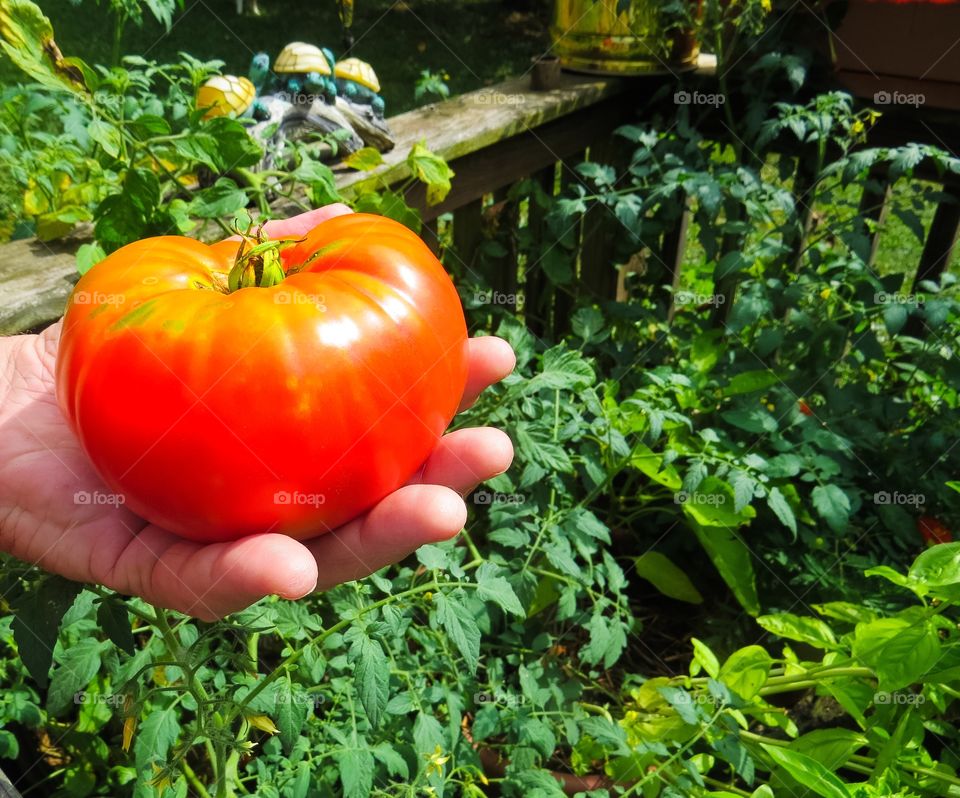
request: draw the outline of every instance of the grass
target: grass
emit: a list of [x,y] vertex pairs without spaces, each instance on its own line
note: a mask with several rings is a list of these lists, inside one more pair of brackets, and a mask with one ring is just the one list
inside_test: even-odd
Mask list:
[[[422,69],[448,74],[452,94],[462,93],[525,72],[533,55],[547,48],[546,3],[531,2],[532,11],[512,11],[520,4],[497,0],[406,0],[357,0],[353,28],[355,44],[352,54],[372,63],[381,81],[389,115],[415,107],[414,84]],[[298,40],[329,46],[340,58],[344,53],[344,40],[335,0],[301,3],[290,0],[260,0],[261,16],[237,14],[234,0],[183,0],[185,8],[176,15],[169,33],[146,12],[142,28],[127,24],[122,42],[122,52],[139,55],[162,62],[174,62],[181,50],[201,59],[220,59],[226,62],[225,71],[245,75],[253,53],[264,50],[274,58],[287,42]],[[65,55],[76,55],[91,63],[110,64],[114,22],[106,0],[99,4],[90,0],[39,0],[40,6],[53,23],[58,44]]]
[[[872,269],[878,276],[901,274],[906,277],[905,288],[909,288],[919,265],[923,244],[905,222],[894,212],[894,208],[914,208],[926,236],[936,209],[936,202],[929,197],[941,188],[929,182],[902,178],[894,184],[889,203],[889,211],[878,232],[878,245]],[[688,231],[682,266],[682,289],[698,293],[710,294],[713,289],[712,276],[703,270],[706,255],[698,239],[701,226],[694,220]],[[816,220],[813,236],[823,235],[831,225],[838,225],[841,229],[857,207],[863,188],[862,184],[853,183],[834,193],[833,203],[816,202],[814,206]],[[947,270],[960,275],[960,244],[954,248]],[[776,183],[776,156],[764,166],[764,179]]]

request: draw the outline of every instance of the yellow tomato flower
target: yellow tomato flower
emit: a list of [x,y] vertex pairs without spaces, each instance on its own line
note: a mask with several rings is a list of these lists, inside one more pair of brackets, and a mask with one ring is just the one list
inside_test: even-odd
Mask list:
[[279,730],[271,719],[265,715],[246,715],[245,718],[253,727],[270,734],[275,734],[279,733]]
[[435,772],[438,776],[442,776],[445,763],[450,759],[450,755],[442,756],[442,747],[438,744],[432,754],[424,755],[427,760],[427,765],[425,773],[428,777]]
[[125,718],[123,726],[122,749],[125,752],[130,750],[130,748],[137,724],[137,718],[132,716]]

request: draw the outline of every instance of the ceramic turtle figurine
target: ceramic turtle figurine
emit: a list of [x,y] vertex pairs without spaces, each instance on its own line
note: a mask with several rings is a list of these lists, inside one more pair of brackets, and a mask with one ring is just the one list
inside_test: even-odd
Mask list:
[[351,57],[335,63],[334,74],[339,95],[353,103],[358,104],[369,105],[379,117],[383,118],[385,110],[385,104],[383,98],[379,94],[381,87],[376,74],[371,65],[355,57]]
[[270,56],[264,52],[258,52],[253,56],[248,73],[248,77],[253,84],[258,95],[262,95],[267,92],[270,75]]
[[259,120],[267,119],[268,113],[262,104],[257,99],[257,91],[251,80],[246,77],[230,75],[217,75],[208,79],[197,91],[196,106],[200,109],[206,108],[205,119],[220,116],[250,117]]
[[317,46],[301,42],[294,42],[285,46],[278,56],[273,66],[273,72],[279,77],[279,84],[275,90],[284,91],[295,97],[305,94],[323,98],[327,103],[333,103],[337,93],[336,83],[333,78],[333,60]]

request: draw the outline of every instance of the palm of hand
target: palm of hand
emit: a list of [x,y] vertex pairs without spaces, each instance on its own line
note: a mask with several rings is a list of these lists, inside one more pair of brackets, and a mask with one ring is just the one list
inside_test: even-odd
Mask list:
[[[449,538],[462,528],[467,513],[460,495],[509,466],[513,450],[505,434],[493,429],[464,429],[445,436],[414,481],[392,494],[367,513],[339,529],[303,543],[278,534],[258,534],[230,543],[202,544],[184,540],[113,503],[100,503],[114,495],[98,476],[62,416],[55,397],[54,366],[60,329],[59,323],[39,335],[0,340],[0,370],[7,369],[8,394],[0,408],[0,550],[71,579],[95,583],[209,620],[242,608],[270,593],[291,599],[363,576],[402,558],[421,545]],[[461,410],[482,390],[511,371],[515,360],[507,343],[492,337],[470,341],[470,372]]]

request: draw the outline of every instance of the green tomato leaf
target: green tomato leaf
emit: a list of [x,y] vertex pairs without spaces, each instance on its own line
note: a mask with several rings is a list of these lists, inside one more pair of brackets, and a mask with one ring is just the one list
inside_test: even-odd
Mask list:
[[198,150],[213,162],[215,170],[219,172],[228,172],[238,167],[247,167],[256,165],[263,158],[263,150],[259,143],[254,139],[241,121],[224,116],[211,118],[203,123],[202,132],[190,136],[203,136],[203,143]]
[[426,185],[427,201],[429,205],[435,205],[443,201],[451,190],[451,179],[455,174],[444,159],[430,151],[426,146],[425,141],[420,141],[412,148],[407,160],[408,165],[415,177]]
[[437,619],[441,624],[450,639],[463,656],[468,669],[471,674],[475,673],[479,662],[480,640],[480,630],[473,615],[457,594],[436,593],[435,598]]
[[725,527],[701,525],[696,520],[688,518],[688,523],[720,574],[739,602],[748,613],[755,616],[759,614],[760,607],[751,552],[734,530]]
[[692,638],[693,654],[694,661],[698,663],[709,676],[714,679],[718,678],[720,670],[720,664],[718,659],[712,650],[704,643],[696,638]]
[[371,794],[375,769],[374,757],[370,751],[350,748],[335,755],[343,788],[343,798],[366,798]]
[[728,423],[740,429],[754,433],[768,433],[775,432],[778,428],[777,420],[771,413],[759,407],[729,411],[721,413],[721,417]]
[[815,486],[812,492],[812,502],[818,513],[834,531],[841,532],[845,530],[847,526],[851,507],[849,499],[842,489],[833,484]]
[[893,302],[886,305],[883,312],[883,321],[889,335],[895,335],[901,331],[907,322],[909,310],[906,304],[901,302]]
[[795,780],[823,798],[851,798],[849,790],[836,775],[815,759],[799,752],[772,745],[762,744],[763,749],[767,752],[777,765],[781,767]]
[[289,754],[298,738],[306,719],[305,713],[307,694],[295,690],[288,674],[279,682],[275,695],[276,708],[274,714],[281,744],[285,753]]
[[189,211],[192,216],[211,219],[216,218],[230,217],[247,206],[248,200],[246,193],[233,181],[227,178],[219,178],[214,185],[202,190],[196,194],[189,204]]
[[120,131],[117,127],[99,119],[93,119],[86,128],[89,135],[96,143],[100,145],[106,154],[113,158],[117,158],[120,153],[120,149],[122,141]]
[[797,641],[804,642],[817,648],[829,650],[836,648],[836,639],[833,632],[827,624],[820,619],[800,616],[789,613],[779,613],[774,615],[765,615],[757,617],[757,623],[766,630],[781,637]]
[[792,533],[795,540],[797,533],[797,523],[793,510],[780,490],[778,486],[774,486],[768,491],[767,498],[767,504],[770,509],[776,516]]
[[626,636],[621,623],[618,619],[608,619],[600,612],[594,612],[588,625],[590,636],[589,643],[580,650],[580,656],[583,661],[592,664],[603,662],[604,667],[609,668],[616,662],[626,645]]
[[111,597],[100,600],[97,616],[98,623],[113,643],[120,649],[132,656],[135,652],[136,648],[126,604],[122,599]]
[[835,771],[848,760],[850,756],[868,743],[866,736],[858,732],[841,728],[826,728],[813,731],[802,736],[790,743],[789,749],[813,758],[831,771]]
[[636,573],[648,581],[661,593],[674,599],[694,604],[700,604],[704,601],[702,596],[683,571],[661,552],[649,551],[634,560]]
[[161,765],[166,762],[171,747],[175,743],[180,731],[179,712],[173,707],[161,708],[154,706],[138,729],[134,746],[136,764],[138,771],[148,779],[153,777],[151,763]]
[[95,265],[104,259],[106,254],[101,246],[96,243],[84,243],[78,249],[76,254],[77,268],[79,274],[83,275]]
[[543,353],[541,371],[531,378],[524,387],[524,393],[533,394],[545,389],[568,391],[582,390],[596,383],[596,376],[593,368],[578,352],[569,350],[563,344],[552,347]]
[[371,171],[380,166],[383,162],[382,154],[375,147],[364,147],[348,155],[343,159],[343,163],[350,168],[360,171]]
[[372,726],[378,726],[387,703],[390,671],[389,662],[379,642],[372,639],[364,632],[358,631],[350,648],[349,657],[355,668],[355,680],[362,705]]
[[73,604],[83,587],[80,583],[52,575],[45,578],[38,587],[18,599],[15,606],[16,616],[12,623],[12,630],[21,660],[35,681],[42,687],[47,685],[48,675],[61,621],[64,615]]
[[922,680],[924,676],[933,669],[941,657],[942,649],[936,629],[930,622],[912,623],[903,618],[891,617],[858,624],[855,630],[852,652],[855,658],[876,672],[878,679],[878,688],[882,691],[895,691]]
[[389,743],[384,742],[377,745],[372,751],[374,757],[386,767],[391,776],[405,780],[409,778],[409,769],[406,761],[400,753]]
[[100,668],[103,643],[93,637],[87,637],[68,647],[63,653],[59,666],[54,669],[47,694],[47,709],[54,716],[62,713],[75,702],[77,693],[85,689],[96,675]]
[[918,556],[908,571],[908,577],[915,584],[927,586],[930,593],[946,599],[955,600],[960,597],[960,542],[950,542],[931,547]]
[[768,369],[743,372],[734,376],[722,392],[723,397],[755,392],[766,389],[782,381],[776,373]]
[[756,696],[761,687],[766,683],[772,663],[769,653],[762,647],[758,645],[751,645],[736,651],[727,659],[721,667],[717,678],[744,700],[749,700]]
[[449,556],[447,550],[439,546],[432,544],[426,544],[416,550],[416,556],[418,561],[428,570],[438,570],[442,571],[447,569],[449,565]]
[[88,93],[84,78],[92,72],[85,64],[77,59],[63,57],[53,38],[53,29],[49,20],[37,5],[29,0],[4,0],[0,5],[0,45],[14,64],[46,88],[80,94]]
[[480,597],[486,600],[495,602],[505,611],[521,617],[526,616],[524,609],[512,587],[505,577],[498,575],[500,569],[493,563],[485,562],[477,569],[476,578],[479,586],[477,592]]

